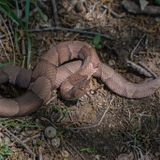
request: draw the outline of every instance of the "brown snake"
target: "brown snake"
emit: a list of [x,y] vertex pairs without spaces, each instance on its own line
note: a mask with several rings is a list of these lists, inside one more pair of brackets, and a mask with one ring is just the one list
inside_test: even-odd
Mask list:
[[[139,98],[146,97],[154,93],[160,86],[160,77],[153,80],[142,82],[144,83],[131,83],[125,79],[111,68],[105,64],[101,63],[96,53],[95,49],[88,44],[84,42],[78,41],[70,41],[66,42],[62,42],[57,45],[51,49],[41,57],[40,61],[35,67],[32,71],[27,70],[16,66],[8,65],[0,69],[0,84],[7,82],[20,87],[24,88],[28,88],[24,94],[19,97],[11,99],[2,97],[0,97],[0,117],[9,117],[24,116],[34,112],[43,104],[48,101],[51,97],[51,92],[55,89],[60,88],[60,91],[63,98],[68,99],[73,99],[81,97],[84,94],[86,86],[88,85],[89,79],[93,76],[101,79],[106,86],[114,92],[121,96],[129,98]],[[78,60],[72,62],[74,59]]]

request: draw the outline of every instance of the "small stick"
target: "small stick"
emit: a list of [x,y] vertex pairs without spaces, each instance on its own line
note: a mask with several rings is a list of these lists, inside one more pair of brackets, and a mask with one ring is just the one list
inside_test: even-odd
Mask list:
[[106,5],[102,5],[102,8],[107,9],[111,14],[117,18],[123,18],[124,16],[124,14],[119,14],[114,11],[107,6]]
[[57,7],[56,0],[51,0],[53,9],[53,12],[55,24],[57,26],[59,26],[59,20],[57,12]]
[[142,67],[152,75],[152,77],[157,78],[158,76],[150,69],[144,64],[141,62],[137,63]]
[[154,73],[141,63],[137,64],[131,61],[127,60],[127,64],[135,70],[139,72],[141,74],[145,75],[147,77],[151,78],[152,77],[156,78],[157,77],[155,73]]
[[20,12],[19,7],[18,0],[15,0],[16,6],[16,13],[18,18],[20,18]]
[[67,141],[66,140],[66,144],[70,147],[80,156],[82,160],[86,160],[85,159],[82,155],[83,154],[80,154],[78,150],[70,143]]
[[77,33],[85,35],[88,35],[92,37],[98,35],[99,35],[103,38],[111,40],[112,40],[114,39],[110,36],[103,34],[95,32],[90,31],[86,31],[77,29],[73,29],[61,27],[52,27],[50,28],[36,29],[32,29],[28,31],[31,32],[42,32],[55,31],[59,31],[70,32]]
[[94,128],[100,125],[102,122],[106,114],[110,108],[110,105],[109,105],[104,112],[100,120],[96,123],[95,124],[84,127],[78,127],[74,128],[70,127],[66,129],[75,130],[82,130]]
[[11,33],[9,29],[9,28],[5,22],[5,20],[1,17],[3,21],[3,23],[8,33],[8,35],[10,39],[13,50],[15,53],[15,49],[12,37]]
[[26,144],[16,136],[7,129],[7,128],[0,124],[0,127],[3,129],[11,136],[19,143],[29,152],[27,153],[30,153],[34,158],[34,160],[36,156],[34,152],[30,149],[28,145]]
[[135,53],[140,44],[146,35],[147,34],[143,34],[142,36],[134,48],[130,54],[130,58],[132,61],[133,57],[133,56]]
[[36,138],[38,138],[42,135],[39,133],[37,134],[27,138],[24,140],[23,139],[23,143],[27,143],[27,142]]
[[39,147],[38,150],[39,154],[38,158],[39,160],[43,160],[43,155],[41,149],[41,147]]
[[5,36],[5,34],[1,35],[0,34],[0,39],[3,39]]
[[6,50],[1,39],[0,40],[0,44],[2,48],[4,51],[4,53],[8,61],[10,62],[10,58],[6,51]]
[[57,129],[56,125],[53,124],[50,120],[45,117],[41,117],[40,120],[45,121],[46,121],[52,126],[56,129]]

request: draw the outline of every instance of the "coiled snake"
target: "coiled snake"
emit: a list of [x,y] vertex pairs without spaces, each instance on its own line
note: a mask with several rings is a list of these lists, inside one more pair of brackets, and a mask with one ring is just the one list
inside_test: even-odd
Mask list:
[[[129,98],[139,98],[146,97],[154,93],[160,86],[160,77],[153,80],[142,82],[144,83],[132,83],[123,78],[120,74],[117,73],[111,68],[105,64],[101,63],[96,53],[95,49],[88,44],[84,42],[78,41],[68,41],[66,42],[62,42],[57,45],[49,50],[48,52],[41,56],[40,61],[35,67],[32,71],[27,70],[21,68],[17,66],[8,65],[0,69],[0,84],[7,82],[20,87],[24,88],[28,88],[24,94],[19,97],[11,99],[2,97],[0,97],[0,117],[11,117],[24,116],[34,112],[44,103],[50,99],[52,91],[60,87],[60,91],[63,98],[68,99],[73,99],[81,97],[84,94],[86,86],[88,85],[89,79],[93,76],[101,79],[104,84],[110,89],[117,94]],[[71,61],[75,59],[78,61]]]

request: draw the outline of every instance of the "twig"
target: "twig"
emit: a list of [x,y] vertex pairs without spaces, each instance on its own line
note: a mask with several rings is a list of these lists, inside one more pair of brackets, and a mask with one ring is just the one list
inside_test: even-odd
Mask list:
[[23,143],[23,141],[22,141],[16,136],[7,129],[7,128],[0,124],[0,127],[3,129],[11,136],[19,143],[29,152],[27,153],[29,153],[33,156],[34,160],[36,156],[35,154],[29,147],[27,144]]
[[139,72],[141,74],[147,77],[151,78],[152,77],[156,78],[158,76],[154,75],[156,74],[154,73],[145,66],[141,64],[142,65],[138,65],[141,63],[137,64],[131,61],[127,60],[127,65],[131,67],[135,70]]
[[[12,34],[14,34],[12,32],[12,28],[9,24],[9,28],[2,16],[0,16],[3,22],[4,26],[6,29],[6,30],[8,33],[9,38],[12,46],[14,55],[14,60],[15,58],[15,49],[12,37],[11,33]],[[10,30],[9,29],[10,26]],[[9,31],[11,30],[11,32]]]
[[130,54],[130,58],[132,61],[133,57],[133,56],[135,53],[140,44],[146,35],[147,34],[143,34],[142,36],[134,48]]
[[39,154],[38,158],[40,159],[38,160],[43,160],[43,155],[41,150],[42,150],[40,146],[38,149]]
[[80,154],[78,150],[71,144],[67,141],[66,140],[66,144],[70,147],[80,156],[82,160],[86,160],[85,159],[82,155],[83,154]]
[[20,14],[19,5],[17,0],[15,0],[16,8],[16,13],[18,18],[20,18]]
[[138,64],[151,74],[153,78],[157,78],[158,77],[152,70],[151,72],[151,68],[150,70],[146,65],[141,62],[138,63]]
[[0,34],[0,39],[3,39],[5,36],[5,34],[1,35]]
[[46,121],[52,126],[57,129],[56,125],[54,124],[52,123],[54,122],[52,122],[48,119],[45,117],[40,117],[40,120],[45,121]]
[[26,50],[25,41],[23,37],[22,38],[22,42],[21,40],[22,48],[22,56],[23,54],[22,67],[26,66],[25,65],[26,57]]
[[69,147],[68,146],[65,142],[61,143],[63,144],[63,146],[65,149],[66,150],[70,153],[73,158],[75,159],[75,154],[73,153],[73,149],[72,149]]
[[[16,52],[17,46],[15,42],[14,35],[13,27],[11,23],[11,21],[9,21],[9,25],[8,25],[10,29],[11,32],[9,36],[10,36],[12,46],[13,50],[13,62],[15,65],[16,61],[16,56],[17,50]],[[11,35],[12,33],[12,37]]]
[[47,6],[47,5],[44,0],[44,3],[42,0],[38,0],[40,1],[36,1],[38,2],[38,6],[44,10],[42,11],[48,11],[48,8],[51,6]]
[[104,112],[100,120],[96,123],[95,124],[84,127],[78,127],[72,128],[74,127],[69,127],[66,129],[75,130],[82,130],[94,128],[100,125],[102,122],[106,114],[110,108],[111,105],[109,105]]
[[119,18],[123,18],[124,16],[123,12],[122,14],[119,14],[114,11],[107,6],[106,5],[102,5],[102,8],[107,9],[114,17]]
[[5,20],[1,17],[3,21],[3,23],[8,33],[9,39],[10,37],[11,44],[13,48],[13,49],[15,53],[15,49],[14,44],[12,38],[11,31],[10,33],[9,28],[5,22]]
[[55,24],[57,26],[59,26],[59,20],[57,11],[57,7],[56,0],[51,0],[53,9],[53,12]]
[[106,39],[113,40],[113,38],[111,36],[95,32],[90,31],[86,31],[77,29],[73,29],[61,27],[52,27],[50,28],[36,29],[32,29],[28,31],[31,32],[42,32],[55,31],[59,31],[70,32],[77,33],[85,35],[88,35],[92,37],[97,35],[97,34],[101,36],[101,37]]
[[8,61],[10,62],[10,57],[9,57],[3,44],[1,38],[0,40],[0,44],[2,48],[4,51],[4,53]]
[[27,143],[27,142],[32,140],[36,138],[38,138],[42,135],[39,133],[37,134],[27,138],[24,140],[23,139],[23,143]]

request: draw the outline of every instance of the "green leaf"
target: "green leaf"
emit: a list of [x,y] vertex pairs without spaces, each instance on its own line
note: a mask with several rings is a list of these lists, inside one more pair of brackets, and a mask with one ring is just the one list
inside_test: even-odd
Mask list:
[[92,153],[96,152],[96,149],[94,147],[86,147],[88,148],[83,148],[79,150],[82,152]]
[[101,41],[101,37],[98,33],[94,38],[93,41],[93,43],[96,47]]
[[7,144],[0,144],[0,160],[4,160],[4,157],[8,157],[12,155],[12,151],[11,150]]
[[99,43],[96,47],[97,49],[101,49],[102,47],[101,43],[100,45]]

